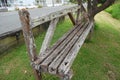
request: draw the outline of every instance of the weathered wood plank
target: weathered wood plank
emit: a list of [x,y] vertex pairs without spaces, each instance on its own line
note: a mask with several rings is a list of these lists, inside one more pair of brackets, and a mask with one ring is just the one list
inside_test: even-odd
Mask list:
[[[72,37],[72,39],[65,47],[59,54],[58,56],[57,54],[57,56],[52,62],[49,66],[48,68],[49,72],[49,73],[53,74],[57,74],[57,66],[58,68],[59,64],[61,64],[61,63],[69,52],[69,51],[75,43],[78,38],[78,37],[82,32],[84,28],[82,27],[83,25],[83,24],[78,27],[80,27],[82,28],[78,31],[74,37],[73,39]],[[72,34],[72,33],[71,32],[71,34]]]
[[62,76],[61,75],[61,80],[71,80],[71,79],[73,75],[73,71],[71,69],[68,73]]
[[30,19],[29,15],[30,15],[28,11],[24,9],[23,9],[19,11],[19,14],[21,22],[23,33],[26,45],[29,56],[31,61],[34,61],[36,58],[36,46],[35,46],[33,34],[31,29],[31,25],[30,21],[31,23]]
[[78,24],[80,15],[81,8],[80,4],[81,6],[82,0],[77,0],[78,4],[79,8],[80,7],[77,11],[76,22],[76,26]]
[[82,3],[81,5],[81,9],[85,12],[87,12],[87,5],[85,9],[85,5],[84,7]]
[[[54,51],[52,50],[55,50],[58,46],[59,45],[67,38],[70,34],[71,33],[77,29],[75,28],[79,26],[77,26],[75,27],[65,34],[62,36],[64,37],[62,37],[54,44],[52,48],[51,47],[49,51],[45,51],[44,53],[39,55],[37,60],[33,62],[35,63],[33,64],[39,64],[40,63]],[[79,22],[79,24],[80,24],[80,23]]]
[[58,21],[59,21],[59,18],[55,18],[57,19],[54,19],[51,21],[49,26],[44,40],[40,51],[40,54],[44,54],[43,53],[49,46],[52,38],[54,34],[55,29]]
[[44,16],[34,19],[33,20],[34,23],[32,24],[35,26],[39,25],[48,21],[50,21],[56,18],[61,17],[69,13],[77,11],[80,7],[81,6],[76,6],[78,5],[71,7],[72,8],[67,8],[53,13],[49,14],[45,16]]
[[68,15],[74,26],[76,23],[72,13],[68,13]]
[[39,58],[33,63],[37,64],[41,63],[46,57],[50,55],[50,52],[51,54],[53,50],[57,48],[58,45],[62,43],[63,39],[64,41],[66,37],[70,35],[71,32],[75,30],[75,27],[74,30],[69,31],[69,33],[67,33],[61,38],[55,43],[57,44],[54,44],[52,48],[48,51],[43,52],[43,54],[41,54],[37,57]]
[[52,55],[48,55],[50,56],[48,57],[40,64],[42,69],[45,71],[47,71],[47,68],[48,66],[52,61],[60,52],[63,48],[64,49],[69,42],[75,35],[80,29],[82,27],[77,27],[77,29],[76,30],[72,32],[73,33],[69,35],[71,36],[69,36],[59,45],[58,46],[51,54]]
[[76,26],[79,22],[79,20],[81,9],[78,9],[76,19]]
[[[23,9],[19,11],[19,15],[22,27],[24,37],[27,49],[28,53],[29,56],[31,61],[32,61],[36,60],[37,56],[36,58],[36,46],[35,46],[33,34],[31,28],[31,22],[30,24],[31,21],[29,15],[30,15],[28,11],[25,9]],[[38,71],[34,69],[33,69],[35,76],[37,80],[41,80],[42,78],[38,73]]]
[[60,75],[65,74],[69,71],[72,64],[75,58],[76,57],[79,50],[83,44],[85,40],[85,39],[87,36],[93,24],[93,22],[91,22],[86,29],[82,34],[77,42],[73,47],[71,50],[62,63],[59,67],[58,70],[59,74],[62,74]]
[[[33,9],[29,10],[31,14],[33,24],[32,28],[33,28],[39,25],[52,20],[59,17],[63,16],[70,12],[74,12],[77,11],[78,8],[81,8],[76,5],[69,5],[71,6],[67,5],[68,6],[64,5],[67,7],[61,6],[63,7],[59,6],[56,6],[56,7],[58,10],[55,9],[54,11],[50,11],[51,9],[51,8],[35,9]],[[6,30],[4,31],[0,31],[0,39],[8,37],[8,36],[17,32],[21,31],[21,25],[19,25],[19,19],[17,20],[15,19],[11,21],[14,23],[8,23],[6,22],[8,21],[4,22],[8,24],[5,24],[6,28],[8,26],[9,27],[9,31],[7,28],[7,32],[5,27],[4,29]],[[9,19],[9,21],[11,17],[9,18],[8,16],[11,16],[9,14],[7,15],[5,13],[5,19]],[[15,11],[15,14],[11,15],[13,16],[17,18],[18,18],[17,13],[17,11]],[[3,24],[1,23],[5,20],[0,16],[1,20],[3,19],[3,20],[0,24],[1,25]],[[60,12],[66,11],[65,10],[68,12],[64,14]],[[16,24],[11,27],[8,25],[11,25],[12,24]],[[45,13],[48,11],[50,13],[48,14]],[[11,14],[13,12],[7,12]],[[55,15],[56,15],[56,17],[51,17]],[[47,11],[46,11],[42,11],[42,10],[48,10]],[[55,13],[56,11],[57,13],[58,14]],[[44,14],[46,14],[47,15],[43,15]],[[53,7],[52,10],[53,9],[54,9]],[[38,13],[40,14],[37,14]],[[16,25],[18,26],[15,26]],[[1,30],[1,27],[0,29]]]

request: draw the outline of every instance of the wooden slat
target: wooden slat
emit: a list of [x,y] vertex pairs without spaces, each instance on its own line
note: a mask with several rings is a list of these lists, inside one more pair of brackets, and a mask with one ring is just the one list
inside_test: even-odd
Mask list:
[[52,38],[54,34],[55,29],[58,21],[59,21],[59,18],[55,18],[57,19],[54,19],[51,21],[49,26],[44,40],[40,51],[40,54],[44,54],[43,53],[49,46]]
[[34,60],[34,64],[39,64],[40,63],[54,51],[52,50],[55,50],[58,46],[59,45],[67,38],[70,34],[71,33],[75,30],[77,30],[75,29],[79,26],[74,27],[72,30],[71,30],[65,34],[62,36],[64,37],[62,37],[54,44],[52,48],[51,47],[49,51],[42,52],[44,53],[39,55],[41,56],[38,56],[38,58],[35,62]]
[[64,60],[60,66],[59,65],[58,71],[60,75],[66,74],[70,69],[71,66],[75,58],[76,57],[79,50],[83,44],[85,40],[85,39],[87,36],[90,30],[93,25],[93,22],[91,22],[86,29],[82,34],[77,42],[73,47],[69,53]]
[[37,64],[41,63],[47,56],[49,56],[52,51],[57,48],[58,45],[64,40],[65,40],[66,37],[70,35],[71,32],[75,30],[76,27],[75,26],[74,30],[72,30],[67,33],[54,44],[52,48],[48,51],[43,52],[43,54],[41,54],[37,57],[39,58],[33,63]]
[[53,74],[57,74],[57,66],[58,68],[59,64],[61,64],[61,63],[69,52],[72,47],[75,43],[81,34],[82,32],[82,31],[86,28],[81,26],[84,26],[82,25],[78,26],[81,27],[83,27],[78,31],[78,33],[75,33],[77,34],[73,37],[75,38],[71,38],[73,39],[66,45],[68,46],[64,46],[66,47],[58,54],[60,55],[57,55],[57,56],[52,62],[49,66],[49,70],[48,68],[49,72],[49,73]]
[[50,56],[46,58],[45,61],[44,61],[40,64],[42,69],[42,70],[47,71],[47,68],[48,66],[52,61],[59,53],[61,50],[65,48],[65,47],[69,42],[75,35],[77,32],[78,31],[79,31],[81,27],[78,27],[78,29],[72,32],[70,36],[69,36],[59,45],[58,46],[52,53],[53,54],[49,55]]

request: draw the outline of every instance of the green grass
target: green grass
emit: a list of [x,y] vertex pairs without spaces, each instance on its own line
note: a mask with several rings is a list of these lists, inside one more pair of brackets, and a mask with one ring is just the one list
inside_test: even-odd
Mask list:
[[117,2],[105,10],[108,12],[112,15],[112,17],[120,20],[120,1],[115,1]]
[[[109,14],[105,12],[100,12],[95,18],[96,23],[95,26],[95,30],[92,38],[90,42],[85,43],[82,47],[78,55],[73,64],[72,68],[74,72],[74,76],[73,76],[72,80],[114,80],[113,77],[116,80],[120,80],[120,38],[120,22],[117,20],[112,18]],[[30,65],[26,50],[25,45],[20,45],[12,50],[2,54],[1,56],[0,54],[0,80],[35,80]],[[59,23],[56,29],[55,34],[51,43],[52,44],[56,42],[65,32],[72,28],[71,24],[69,20],[67,20],[64,22]],[[39,47],[40,48],[45,35],[45,32],[40,35],[41,36],[36,37],[36,41],[37,47],[38,45],[37,51],[39,51]],[[51,75],[47,74],[43,74],[43,80],[58,80],[58,77]],[[112,79],[109,79],[110,78]]]

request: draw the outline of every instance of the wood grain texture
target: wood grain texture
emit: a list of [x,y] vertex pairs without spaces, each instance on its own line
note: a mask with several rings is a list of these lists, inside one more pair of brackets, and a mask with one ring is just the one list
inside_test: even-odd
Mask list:
[[24,9],[23,9],[19,11],[19,14],[21,22],[23,33],[26,45],[28,53],[30,57],[30,60],[33,61],[36,59],[36,46],[35,46],[33,34],[31,28],[31,23],[29,15],[30,15],[28,11]]
[[[35,71],[36,79],[39,80],[41,79],[38,73],[39,72],[45,72],[61,76],[62,80],[70,80],[71,78],[70,69],[77,55],[85,40],[90,31],[92,32],[93,28],[94,16],[99,12],[112,4],[115,0],[105,0],[107,1],[103,4],[100,4],[103,6],[97,7],[97,5],[96,0],[87,0],[86,3],[87,5],[85,6],[83,5],[82,0],[76,0],[78,1],[78,5],[67,9],[67,8],[44,16],[38,18],[34,20],[33,19],[34,25],[45,23],[47,21],[48,21],[52,20],[46,36],[41,49],[41,53],[37,58],[36,55],[36,49],[34,41],[34,38],[30,27],[32,27],[30,21],[30,19],[28,11],[24,10],[24,9],[20,11],[19,12],[21,23],[23,27],[23,32],[25,39],[26,44],[30,58],[30,59],[33,63],[33,65],[36,70],[33,71]],[[56,18],[60,17],[67,14],[68,14],[72,22],[75,26],[72,30],[67,33],[54,44],[53,47],[47,50],[46,50],[49,45],[55,29],[58,20],[54,18]],[[78,11],[77,14],[76,23],[71,13],[77,11]],[[82,24],[78,24],[80,20]]]
[[55,58],[56,58],[58,54],[59,56],[59,54],[67,45],[70,41],[75,35],[77,32],[78,31],[80,30],[80,27],[76,27],[78,28],[69,35],[71,36],[69,36],[59,45],[58,46],[49,56],[50,57],[48,57],[40,64],[42,69],[45,71],[47,71],[48,67],[48,66],[54,59]]
[[[79,36],[82,32],[83,29],[82,26],[84,25],[82,24],[78,27],[80,27],[80,31],[79,29],[78,31],[75,35],[69,42],[65,47],[65,48],[61,50],[61,51],[57,56],[52,62],[49,66],[48,69],[49,73],[53,74],[57,74],[57,70],[58,66],[59,66],[66,56],[68,53],[69,55],[69,52],[72,47],[75,43],[78,38],[78,34]],[[72,33],[71,32],[71,34],[72,34]],[[82,28],[82,29],[81,29],[81,28]]]
[[80,10],[80,6],[76,6],[78,5],[74,6],[70,8],[66,8],[56,12],[54,12],[45,16],[40,17],[35,19],[33,19],[33,23],[34,21],[33,25],[36,26],[41,24],[52,20],[56,18],[61,17],[68,14],[69,13],[77,11],[79,8]]
[[93,25],[93,22],[91,22],[88,26],[86,25],[84,25],[88,27],[85,29],[85,30],[79,38],[78,40],[71,50],[62,63],[59,67],[58,70],[59,74],[62,74],[60,75],[65,74],[70,70],[70,68],[73,62],[76,57],[79,50],[83,44],[89,32]]
[[[60,45],[70,34],[71,33],[77,29],[75,28],[79,26],[75,26],[75,27],[62,36],[53,46],[54,47],[50,48],[50,50],[43,52],[44,53],[39,55],[37,60],[33,62],[35,63],[33,64],[39,64],[43,61],[50,55],[51,55],[51,54],[53,51],[54,50],[59,46],[57,45]],[[79,24],[81,24],[80,22]]]
[[55,18],[57,19],[54,19],[51,21],[49,26],[44,40],[42,46],[40,50],[40,54],[44,54],[43,53],[50,45],[51,40],[54,34],[54,32],[56,28],[57,23],[59,20],[59,18]]
[[[29,14],[30,15],[28,11],[25,9],[23,9],[19,11],[19,15],[22,27],[24,37],[27,49],[29,57],[30,57],[31,62],[37,59],[36,54],[36,48],[33,35],[31,28],[31,23],[30,18]],[[34,74],[37,80],[41,80],[43,78],[39,74],[37,70],[33,69]]]

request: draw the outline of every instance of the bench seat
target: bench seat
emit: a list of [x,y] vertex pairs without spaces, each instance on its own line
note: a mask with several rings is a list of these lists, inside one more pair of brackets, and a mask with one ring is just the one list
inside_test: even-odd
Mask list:
[[34,68],[38,70],[38,71],[47,72],[51,74],[56,74],[62,76],[63,76],[69,73],[70,69],[70,67],[71,67],[74,60],[78,52],[85,40],[85,39],[87,36],[92,26],[92,22],[90,25],[87,21],[87,23],[80,24],[76,26],[70,31],[67,33],[54,44],[51,48],[40,54],[37,60],[33,62],[34,66]]

